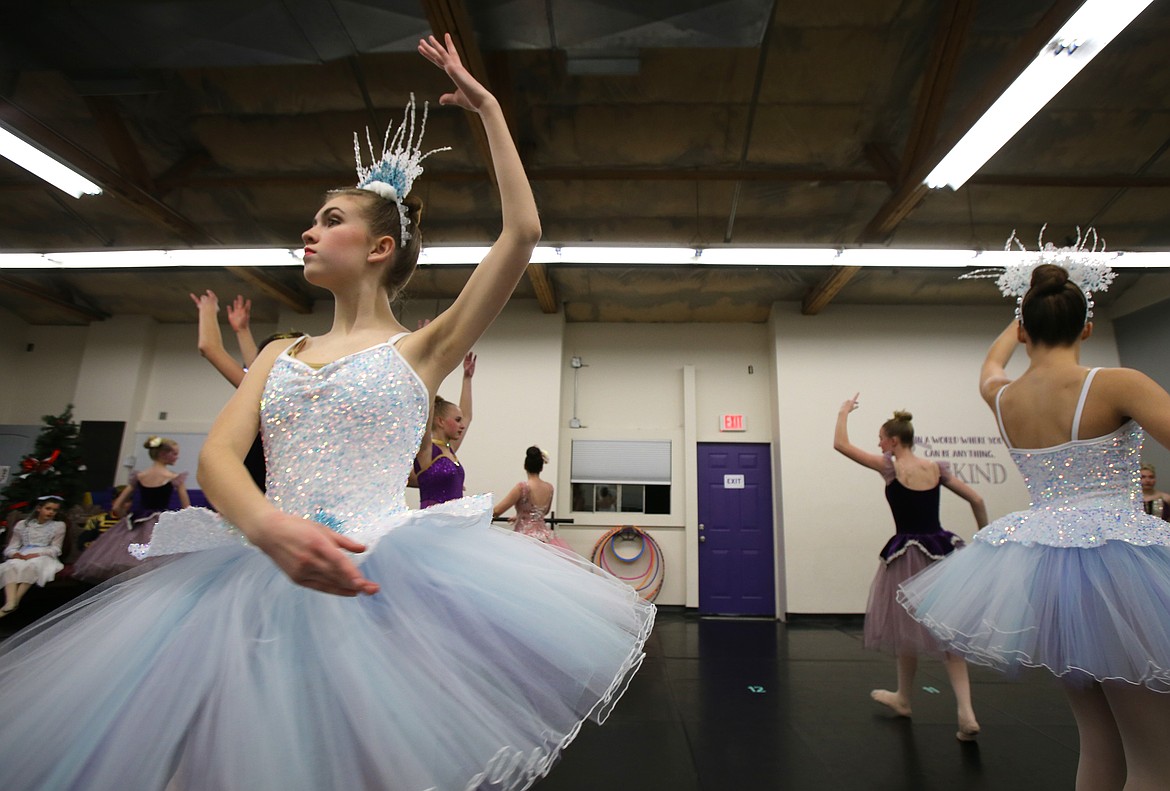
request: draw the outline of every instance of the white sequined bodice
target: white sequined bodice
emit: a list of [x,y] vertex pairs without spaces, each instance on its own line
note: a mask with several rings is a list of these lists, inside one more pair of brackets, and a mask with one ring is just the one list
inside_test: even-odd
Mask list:
[[1011,541],[1056,546],[1092,547],[1109,540],[1119,540],[1141,545],[1170,544],[1170,532],[1165,521],[1144,513],[1140,488],[1140,457],[1145,432],[1135,421],[1129,421],[1112,433],[1098,438],[1073,441],[1046,449],[1011,449],[1011,454],[1026,482],[1033,503],[1028,511],[1015,512],[995,521],[976,535],[975,540],[999,544]]
[[286,513],[305,516],[342,533],[358,533],[376,521],[406,510],[405,490],[410,467],[425,430],[430,399],[424,384],[390,342],[339,359],[316,369],[283,353],[276,361],[265,386],[261,404],[261,421],[267,465],[267,497]]

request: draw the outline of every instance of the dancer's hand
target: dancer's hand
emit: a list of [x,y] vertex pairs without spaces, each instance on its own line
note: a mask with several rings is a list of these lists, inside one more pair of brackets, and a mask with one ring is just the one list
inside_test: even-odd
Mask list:
[[495,98],[467,70],[463,65],[449,33],[444,35],[444,42],[440,43],[433,35],[419,41],[418,50],[420,54],[445,71],[455,84],[457,90],[442,95],[439,100],[440,105],[453,104],[473,112],[478,112],[485,102]]
[[245,300],[241,295],[237,295],[234,301],[227,306],[226,311],[228,320],[233,330],[237,333],[245,331],[249,329],[250,319],[251,299]]
[[838,413],[842,415],[847,415],[859,407],[859,391],[851,399],[847,399],[841,406]]
[[205,294],[199,295],[192,293],[189,294],[200,313],[208,312],[213,315],[218,313],[219,308],[217,295],[211,290],[207,289]]
[[263,551],[297,584],[326,593],[344,596],[378,593],[379,588],[377,584],[365,579],[347,553],[363,552],[366,547],[316,522],[275,511],[248,538]]
[[468,352],[463,361],[463,376],[466,378],[472,378],[475,373],[477,357],[474,353]]

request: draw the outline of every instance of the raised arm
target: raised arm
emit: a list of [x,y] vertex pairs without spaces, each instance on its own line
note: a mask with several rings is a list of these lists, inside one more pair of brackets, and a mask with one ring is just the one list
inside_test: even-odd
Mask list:
[[847,422],[849,414],[858,408],[858,394],[842,403],[838,413],[834,435],[834,449],[848,458],[862,465],[880,472],[886,463],[882,455],[865,451],[851,443],[849,439]]
[[1000,389],[1011,381],[1006,372],[1006,366],[1021,341],[1019,321],[1013,319],[990,346],[980,372],[980,394],[988,405],[994,408],[995,397]]
[[978,529],[981,529],[989,523],[985,504],[981,495],[971,487],[954,476],[949,476],[942,479],[942,483],[946,488],[960,496],[970,504]]
[[244,467],[243,460],[259,428],[259,405],[265,382],[277,357],[291,343],[271,343],[260,353],[245,379],[214,423],[200,453],[198,479],[208,498],[225,517],[243,532],[252,543],[267,554],[294,582],[319,591],[348,596],[377,593],[378,586],[364,578],[346,552],[362,552],[364,546],[316,522],[281,512],[262,493]]
[[189,294],[198,309],[198,348],[201,355],[235,387],[239,387],[245,373],[243,368],[225,349],[218,321],[218,298],[209,288],[203,295]]
[[228,320],[236,335],[242,358],[244,368],[251,367],[258,353],[257,345],[250,329],[250,317],[251,301],[243,299],[242,295],[237,295],[234,301],[227,306],[226,311]]
[[469,351],[463,362],[463,376],[459,406],[462,414],[464,430],[458,439],[451,443],[452,448],[457,452],[469,430],[472,418],[472,379],[475,372],[477,356]]
[[444,376],[456,367],[505,305],[523,274],[541,234],[540,222],[532,192],[498,101],[463,66],[451,38],[448,34],[442,44],[433,36],[419,43],[419,53],[445,71],[454,83],[455,90],[442,96],[439,104],[458,106],[479,115],[487,137],[502,208],[502,231],[486,256],[476,268],[459,296],[452,305],[424,328],[402,342],[401,350],[433,392]]

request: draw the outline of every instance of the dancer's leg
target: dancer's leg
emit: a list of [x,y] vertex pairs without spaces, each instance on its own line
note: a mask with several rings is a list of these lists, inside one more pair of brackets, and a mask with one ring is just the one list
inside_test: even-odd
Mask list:
[[16,594],[16,589],[19,583],[13,582],[9,582],[4,586],[5,598],[4,604],[0,609],[0,617],[9,613],[15,608]]
[[0,610],[0,617],[8,614],[18,607],[21,600],[31,586],[31,583],[16,582],[18,583],[8,583],[5,587],[5,603]]
[[1109,703],[1100,684],[1094,683],[1087,687],[1070,683],[1063,686],[1079,730],[1080,750],[1076,784],[1076,791],[1120,791],[1126,785],[1126,759],[1121,737]]
[[1166,789],[1170,783],[1170,752],[1167,748],[1167,736],[1170,732],[1170,695],[1155,692],[1143,686],[1132,685],[1124,682],[1105,682],[1102,688],[1120,735],[1127,772],[1124,787],[1127,791],[1151,791],[1155,789]]
[[944,657],[944,663],[957,704],[958,730],[955,736],[962,741],[970,741],[975,739],[980,730],[973,708],[971,694],[967,662],[961,657],[947,653]]
[[911,717],[911,695],[918,662],[916,654],[900,654],[897,658],[897,665],[898,685],[896,691],[892,692],[882,689],[872,690],[870,694],[872,699],[888,707],[900,716]]

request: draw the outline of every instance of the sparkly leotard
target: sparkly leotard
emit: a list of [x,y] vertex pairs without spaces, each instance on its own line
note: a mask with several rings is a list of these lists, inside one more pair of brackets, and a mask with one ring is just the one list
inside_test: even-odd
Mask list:
[[547,772],[586,718],[604,719],[639,664],[655,611],[629,585],[542,543],[490,525],[490,497],[468,498],[418,511],[405,504],[406,476],[426,425],[430,394],[390,341],[315,369],[285,354],[276,360],[265,386],[260,413],[268,460],[268,499],[288,514],[313,520],[368,547],[353,559],[380,592],[358,597],[334,596],[297,585],[237,530],[203,508],[163,514],[146,554],[162,555],[147,568],[74,604],[0,644],[0,700],[22,716],[0,718],[0,788],[46,791],[185,788],[385,791],[440,789],[525,789]]
[[432,441],[431,446],[432,462],[425,470],[421,470],[417,458],[414,464],[420,499],[420,507],[425,508],[441,503],[458,499],[463,496],[465,475],[465,471],[462,465],[446,454],[442,453],[441,446]]
[[1061,676],[1084,680],[1120,679],[1170,693],[1170,556],[1170,525],[1143,512],[1140,490],[1140,456],[1144,431],[1132,420],[1110,433],[1093,439],[1077,439],[1084,403],[1097,368],[1087,375],[1073,421],[1071,442],[1045,449],[1013,449],[1000,419],[1001,432],[1029,488],[1032,507],[1000,518],[978,533],[968,548],[931,567],[902,587],[901,600],[910,613],[970,660],[1006,669],[1014,665],[1042,666]]

